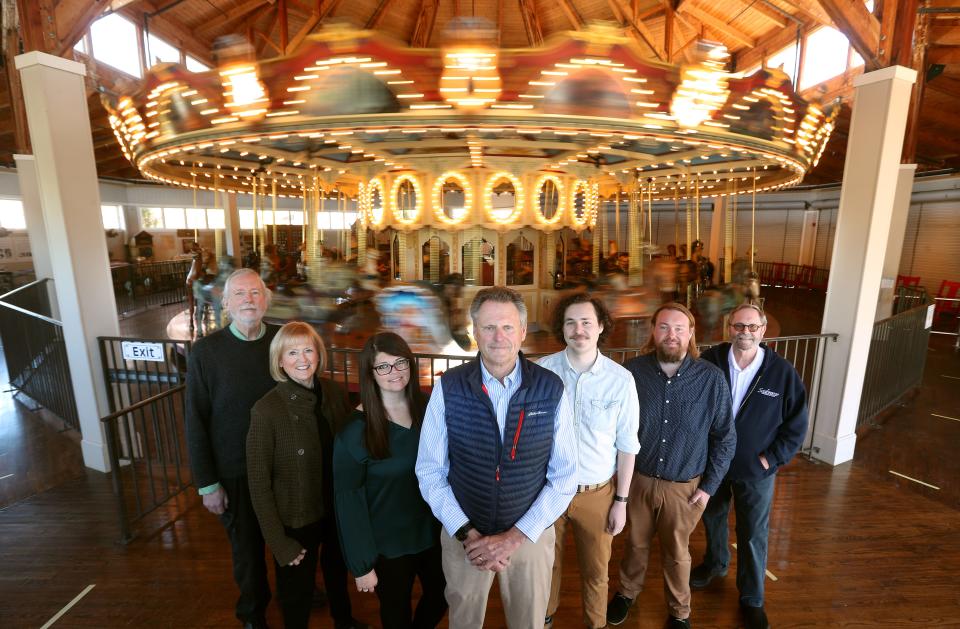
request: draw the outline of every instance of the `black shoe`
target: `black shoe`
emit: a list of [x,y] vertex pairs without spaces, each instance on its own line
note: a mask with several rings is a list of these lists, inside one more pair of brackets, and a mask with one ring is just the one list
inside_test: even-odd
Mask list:
[[608,604],[607,609],[607,623],[610,625],[619,625],[623,623],[627,616],[630,608],[635,600],[622,595],[620,592],[616,592],[614,596]]
[[757,607],[752,607],[741,604],[741,611],[743,618],[745,629],[769,629],[770,626],[763,606]]
[[691,624],[689,618],[685,619],[681,619],[674,617],[668,617],[666,625],[667,629],[691,629]]
[[696,589],[701,589],[706,588],[716,578],[725,577],[727,574],[727,569],[712,569],[704,564],[700,564],[691,570],[690,579],[690,587]]
[[347,622],[334,622],[335,629],[371,629],[370,625],[364,623],[353,618]]

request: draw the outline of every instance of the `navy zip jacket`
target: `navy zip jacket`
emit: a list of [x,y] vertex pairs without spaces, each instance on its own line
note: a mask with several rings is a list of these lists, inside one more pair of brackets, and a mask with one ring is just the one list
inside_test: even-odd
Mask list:
[[[764,350],[763,363],[751,383],[739,409],[734,409],[737,437],[736,452],[727,473],[727,480],[757,480],[773,474],[780,467],[788,463],[801,447],[807,431],[808,419],[805,387],[795,368],[765,344],[761,344]],[[724,372],[729,387],[730,381],[729,355],[731,343],[723,343],[705,350],[701,358],[714,364]],[[759,458],[760,453],[765,456],[770,466],[770,470],[764,470]]]

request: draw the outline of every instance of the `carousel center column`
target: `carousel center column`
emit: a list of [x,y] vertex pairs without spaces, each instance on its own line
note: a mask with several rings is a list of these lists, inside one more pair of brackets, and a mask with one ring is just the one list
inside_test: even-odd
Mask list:
[[84,80],[85,68],[79,63],[35,51],[16,56],[15,62],[21,76],[48,246],[82,436],[81,444],[85,465],[100,471],[108,471],[110,462],[99,418],[110,413],[97,336],[119,336],[119,328],[100,207],[100,198]]

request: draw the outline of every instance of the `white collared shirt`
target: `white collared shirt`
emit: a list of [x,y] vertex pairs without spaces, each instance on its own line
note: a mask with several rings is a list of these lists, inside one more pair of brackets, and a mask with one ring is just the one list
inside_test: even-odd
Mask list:
[[636,386],[632,373],[600,353],[593,364],[586,372],[579,373],[571,366],[565,350],[539,359],[538,364],[560,376],[574,409],[574,420],[578,449],[578,484],[587,485],[609,480],[615,474],[617,451],[635,454],[641,449],[638,439],[639,419],[639,404]]
[[734,348],[731,346],[728,356],[728,360],[730,375],[730,385],[732,400],[732,407],[734,418],[735,418],[754,378],[762,365],[764,353],[764,348],[758,346],[756,355],[750,364],[741,369],[737,363],[734,353]]

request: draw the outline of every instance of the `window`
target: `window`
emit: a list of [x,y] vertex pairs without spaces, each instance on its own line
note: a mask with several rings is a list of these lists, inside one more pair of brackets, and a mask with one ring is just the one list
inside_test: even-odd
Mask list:
[[110,229],[125,230],[125,222],[123,214],[122,207],[118,205],[102,205],[101,210],[103,226],[106,229]]
[[342,230],[350,228],[357,218],[357,212],[347,211],[348,212],[330,211],[325,211],[317,213],[317,228],[323,230]]
[[186,66],[189,71],[194,72],[204,72],[210,70],[210,67],[191,56],[187,54],[186,59]]
[[846,71],[847,54],[849,49],[849,43],[846,37],[839,31],[831,27],[823,27],[810,34],[807,39],[803,64],[803,72],[799,89],[803,90],[823,82]]
[[179,63],[181,59],[181,53],[177,48],[162,39],[150,33],[147,38],[147,44],[146,57],[148,67],[160,63],[166,62]]
[[185,213],[183,208],[163,208],[164,226],[167,229],[182,229],[186,228]]
[[142,229],[146,230],[153,229],[163,229],[164,225],[162,208],[149,207],[147,208],[141,208],[140,212],[141,224]]
[[86,47],[86,37],[84,36],[74,45],[73,49],[84,54],[88,54]]
[[199,208],[186,208],[186,227],[192,229],[204,229],[207,227],[206,210]]
[[210,229],[225,229],[225,215],[223,209],[207,209],[207,224]]
[[0,199],[0,227],[12,230],[22,230],[26,229],[26,222],[22,202],[18,199]]
[[782,66],[782,70],[793,80],[795,80],[797,65],[797,45],[793,44],[770,56],[766,61],[766,66],[772,68],[777,68]]
[[117,14],[113,13],[97,20],[91,27],[91,36],[93,44],[93,55],[96,59],[138,78],[142,76],[138,46],[136,25]]

